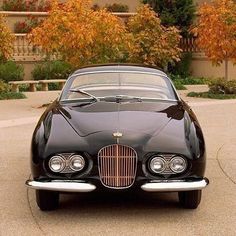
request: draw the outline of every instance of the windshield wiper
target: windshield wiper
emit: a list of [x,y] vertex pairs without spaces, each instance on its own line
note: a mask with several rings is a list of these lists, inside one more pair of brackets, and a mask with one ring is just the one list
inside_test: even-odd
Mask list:
[[70,92],[79,93],[83,95],[85,95],[91,98],[96,102],[100,101],[99,100],[98,98],[91,94],[84,91],[80,89],[70,89]]
[[131,96],[125,95],[119,95],[115,96],[109,96],[102,98],[102,101],[109,102],[121,103],[124,102],[142,102],[142,98],[140,97]]
[[85,102],[72,106],[75,107],[81,108],[90,106],[95,103],[97,102],[94,100],[89,102]]

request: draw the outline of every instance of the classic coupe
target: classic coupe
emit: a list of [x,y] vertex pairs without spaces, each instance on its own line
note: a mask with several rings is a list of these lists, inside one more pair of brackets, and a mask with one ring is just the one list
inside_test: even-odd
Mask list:
[[192,209],[197,208],[201,200],[201,192],[209,183],[208,179],[204,177],[206,158],[205,144],[202,130],[194,113],[188,105],[180,98],[171,81],[166,74],[155,68],[136,65],[108,64],[110,65],[98,65],[82,68],[70,75],[61,93],[60,97],[49,106],[40,119],[33,134],[31,149],[31,163],[32,177],[25,182],[27,186],[36,190],[36,201],[39,208],[44,211],[53,210],[59,206],[59,193],[70,192],[114,191],[132,191],[137,190],[151,192],[178,192],[179,202],[183,207]]

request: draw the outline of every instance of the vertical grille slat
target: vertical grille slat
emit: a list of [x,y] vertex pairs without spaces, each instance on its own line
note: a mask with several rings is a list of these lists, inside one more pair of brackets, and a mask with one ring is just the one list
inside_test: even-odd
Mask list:
[[131,186],[134,182],[136,174],[137,166],[137,155],[136,151],[132,148],[127,146],[118,144],[107,146],[101,149],[98,154],[98,165],[101,182],[107,187],[114,188],[126,188]]

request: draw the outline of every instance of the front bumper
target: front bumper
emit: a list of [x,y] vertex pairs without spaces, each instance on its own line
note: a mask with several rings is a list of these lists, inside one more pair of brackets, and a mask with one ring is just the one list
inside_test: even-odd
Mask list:
[[[186,191],[199,190],[203,189],[209,184],[209,180],[206,178],[198,180],[174,180],[158,181],[154,181],[146,183],[141,185],[141,189],[148,192],[169,192]],[[44,190],[64,192],[91,192],[95,190],[96,186],[90,183],[75,181],[52,180],[47,182],[37,181],[32,180],[28,180],[27,179],[26,184],[29,188],[40,190]]]
[[177,180],[167,181],[169,180],[163,181],[155,181],[143,184],[141,187],[144,191],[151,192],[169,192],[186,191],[199,190],[203,189],[209,184],[209,180],[207,178],[203,178],[205,179],[187,181],[185,180]]
[[27,187],[34,189],[41,190],[57,191],[62,192],[91,192],[95,190],[96,188],[96,186],[89,183],[84,182],[72,181],[53,180],[48,182],[37,181],[31,180],[27,180],[26,183]]

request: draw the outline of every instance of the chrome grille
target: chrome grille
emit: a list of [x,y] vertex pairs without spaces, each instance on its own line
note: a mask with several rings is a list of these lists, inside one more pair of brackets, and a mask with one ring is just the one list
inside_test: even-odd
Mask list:
[[101,149],[98,154],[98,164],[100,177],[101,181],[106,187],[115,188],[126,188],[131,186],[134,182],[136,174],[137,166],[137,155],[136,151],[132,148],[127,146],[118,144],[107,146]]

